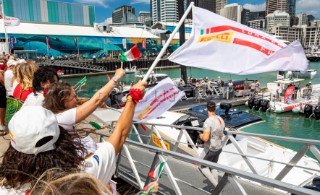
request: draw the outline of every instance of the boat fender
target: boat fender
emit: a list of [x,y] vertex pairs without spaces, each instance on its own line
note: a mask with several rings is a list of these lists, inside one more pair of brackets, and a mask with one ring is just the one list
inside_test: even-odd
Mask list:
[[260,104],[261,106],[262,111],[265,112],[266,112],[269,107],[269,100],[261,100]]
[[255,110],[259,110],[259,109],[261,106],[261,99],[255,99],[254,102],[254,106]]
[[[316,106],[314,110],[314,115],[316,120],[319,120],[320,118],[320,106]],[[319,179],[319,184],[320,182],[320,177]]]
[[248,106],[251,110],[253,108],[254,104],[255,97],[254,99],[254,97],[250,97],[248,100]]
[[309,118],[312,114],[313,110],[313,106],[309,104],[306,104],[304,108],[304,114],[306,118]]

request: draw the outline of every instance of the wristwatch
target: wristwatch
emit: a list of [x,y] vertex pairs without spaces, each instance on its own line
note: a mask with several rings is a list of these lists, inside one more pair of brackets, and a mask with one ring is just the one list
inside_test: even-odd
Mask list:
[[119,79],[118,78],[114,76],[115,77],[112,77],[111,81],[112,80],[116,83],[118,83]]

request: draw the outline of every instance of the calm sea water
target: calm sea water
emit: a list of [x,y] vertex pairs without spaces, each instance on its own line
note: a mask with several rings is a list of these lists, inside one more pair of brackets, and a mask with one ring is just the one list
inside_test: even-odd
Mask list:
[[[253,125],[242,130],[248,132],[283,136],[312,139],[320,139],[320,122],[313,119],[305,119],[303,115],[295,114],[290,112],[279,114],[259,112],[250,110],[246,106],[241,106],[240,108],[253,114],[258,115],[263,118],[265,122]],[[235,80],[248,78],[249,80],[258,79],[262,86],[266,86],[267,82],[271,82],[276,80],[276,73],[268,73],[244,76],[242,75],[237,75],[221,73],[213,71],[188,67],[187,70],[188,75],[197,78],[209,77],[211,79],[216,79],[219,75],[223,80],[228,80],[230,79]],[[86,86],[82,91],[80,95],[89,97],[108,81],[106,75],[102,75],[100,76],[88,76],[88,80]],[[155,71],[158,73],[166,73],[172,78],[177,78],[181,76],[180,69],[163,69]],[[320,62],[310,62],[309,68],[317,69],[318,73],[315,78],[311,80],[314,84],[320,84]],[[272,141],[289,148],[296,150],[301,148],[301,144],[282,142],[272,140]],[[126,83],[135,82],[136,80],[133,74],[127,75],[121,80]],[[73,84],[74,84],[82,78],[71,78],[65,80]],[[310,81],[310,80],[306,79],[303,84],[304,85]]]

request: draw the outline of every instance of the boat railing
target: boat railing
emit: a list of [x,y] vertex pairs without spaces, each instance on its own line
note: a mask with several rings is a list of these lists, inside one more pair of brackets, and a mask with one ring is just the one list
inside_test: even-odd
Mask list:
[[[288,140],[302,143],[305,145],[302,150],[298,152],[296,156],[287,164],[285,169],[274,179],[258,175],[254,170],[253,173],[247,172],[223,165],[211,162],[192,156],[183,154],[166,149],[166,145],[162,143],[162,148],[152,146],[147,143],[142,143],[142,140],[137,141],[129,140],[127,139],[119,156],[118,155],[117,167],[115,176],[123,179],[139,189],[143,189],[152,179],[147,173],[145,178],[141,178],[145,175],[139,173],[139,167],[144,166],[150,171],[155,169],[156,165],[164,161],[164,173],[168,178],[172,188],[176,194],[182,194],[181,189],[178,184],[178,182],[186,184],[197,190],[207,193],[210,193],[195,185],[175,176],[172,171],[173,169],[168,162],[170,158],[189,163],[201,165],[214,169],[223,173],[222,177],[219,181],[217,186],[213,190],[212,194],[218,194],[225,188],[228,183],[232,185],[234,192],[233,194],[246,194],[243,184],[243,181],[247,181],[247,180],[258,183],[271,190],[281,190],[295,194],[316,194],[316,192],[311,190],[290,184],[280,181],[292,167],[297,167],[294,162],[301,158],[301,155],[305,153],[306,148],[311,148],[318,160],[320,156],[319,150],[313,145],[319,145],[320,141],[314,140],[309,140],[274,136],[249,133],[227,132],[227,137],[235,144],[237,144],[233,136],[235,134],[246,136],[258,136],[262,137],[288,141]],[[136,153],[129,150],[133,146],[146,152],[151,152],[155,154],[153,158],[149,158],[150,162],[149,161],[150,166],[139,161],[139,159],[134,159]],[[128,173],[122,173],[120,164],[123,158],[126,158],[132,171],[131,175],[132,179],[128,177]],[[250,160],[247,158],[256,158],[253,156],[247,156],[244,152],[240,152],[240,154],[247,162],[251,166]],[[98,132],[93,133],[100,136],[100,141],[102,141],[109,135]],[[153,132],[157,132],[155,127],[162,124],[153,124]],[[178,127],[183,131],[190,128],[188,127]],[[198,130],[203,130],[200,128],[190,127],[191,129]],[[156,133],[159,139],[163,142],[160,134]],[[238,151],[242,151],[241,147],[237,147]],[[142,123],[134,123],[138,125]],[[171,127],[170,125],[163,125]],[[160,179],[159,182],[161,184]]]
[[[237,130],[230,131],[225,131],[226,136],[223,142],[225,144],[230,140],[237,150],[239,155],[241,156],[253,173],[257,173],[257,172],[250,160],[247,158],[254,158],[268,161],[273,163],[277,163],[285,165],[283,169],[276,178],[280,180],[284,178],[290,171],[294,167],[303,168],[308,169],[314,171],[320,171],[320,170],[315,170],[308,167],[301,167],[296,164],[303,158],[306,153],[310,150],[320,163],[320,152],[316,145],[320,146],[320,141],[316,140],[313,140],[289,137],[260,134],[240,132],[236,131]],[[240,135],[248,137],[252,136],[257,137],[264,139],[270,139],[289,142],[295,143],[299,143],[303,145],[293,158],[291,159],[289,163],[286,163],[274,160],[260,158],[246,155],[234,137],[234,135]],[[167,149],[164,139],[161,135],[158,130],[159,127],[168,127],[173,128],[180,131],[180,132],[173,148],[172,147],[172,151],[177,151],[179,144],[188,144],[193,150],[193,156],[198,157],[200,156],[199,150],[198,150],[196,145],[190,137],[186,130],[190,131],[203,131],[203,128],[186,126],[170,125],[163,124],[143,123],[133,123],[133,126],[132,126],[136,136],[137,136],[140,143],[143,143],[141,137],[135,125],[134,124],[138,124],[149,125],[151,130],[149,136],[143,136],[149,138],[147,144],[151,144],[152,133],[155,133],[160,142],[162,148]],[[181,142],[181,139],[183,135],[187,138],[187,143]],[[228,151],[225,152],[228,153]]]

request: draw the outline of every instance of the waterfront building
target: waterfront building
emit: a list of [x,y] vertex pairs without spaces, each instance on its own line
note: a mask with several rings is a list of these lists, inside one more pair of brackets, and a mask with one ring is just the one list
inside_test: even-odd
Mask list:
[[243,8],[241,14],[241,24],[247,25],[249,20],[250,10],[248,9]]
[[226,6],[227,2],[227,0],[214,0],[215,2],[216,8],[215,13],[220,14],[221,16],[221,11],[220,13],[221,9],[222,9]]
[[265,19],[256,19],[258,20],[254,20],[248,21],[248,25],[251,29],[252,28],[259,30],[264,30],[265,28]]
[[205,9],[206,9],[212,12],[216,13],[216,0],[187,0],[186,3],[187,1],[187,5],[191,4],[189,3],[193,1],[195,4],[195,6]]
[[220,10],[220,15],[225,17],[231,20],[241,23],[241,18],[242,8],[243,10],[242,6],[237,4],[238,3],[232,3],[234,4],[229,4],[225,6],[224,7],[224,8]]
[[288,0],[266,0],[266,15],[268,15],[275,12],[277,10],[284,12],[287,12],[288,10]]
[[72,3],[62,2],[47,0],[3,0],[4,5],[4,9],[5,15],[19,18],[23,22],[45,23],[64,24],[78,25],[89,26],[93,26],[95,19],[95,10],[94,6]]
[[139,20],[141,23],[145,23],[145,22],[150,20],[150,15],[151,17],[150,12],[144,11],[140,11],[139,14]]
[[298,26],[305,25],[309,24],[308,23],[308,19],[306,13],[301,13],[303,14],[300,14],[296,17],[298,17]]
[[299,27],[281,26],[275,26],[273,32],[278,38],[279,36],[281,40],[284,40],[288,42],[289,43],[294,42],[292,41],[299,40],[302,44],[304,40],[304,30],[306,26],[306,25]]
[[124,6],[119,7],[112,12],[112,23],[122,23],[122,24],[135,22],[139,22],[137,16],[135,14],[135,8],[134,8],[130,6],[122,5]]
[[[162,47],[159,37],[142,28],[134,28],[122,27],[108,26],[101,28],[86,26],[47,24],[25,23],[21,22],[20,25],[11,28],[7,28],[9,38],[16,41],[12,43],[12,53],[18,50],[27,50],[37,52],[38,56],[67,56],[79,54],[87,58],[91,58],[95,55],[97,58],[106,57],[114,57],[116,56],[127,48],[130,48],[137,43],[141,53],[158,53]],[[178,48],[178,43],[175,39],[170,46],[174,49]],[[4,30],[2,21],[0,21],[0,33],[4,35]],[[125,49],[122,42],[126,42],[126,47]],[[143,47],[145,42],[146,48]]]
[[177,22],[179,21],[178,8],[178,1],[174,0],[151,0],[150,4],[151,8],[151,15],[153,23],[160,22]]
[[249,16],[249,21],[263,19],[265,19],[265,13],[267,12],[263,11],[259,11],[255,12],[250,11]]
[[267,15],[266,18],[266,29],[268,32],[272,32],[273,28],[279,26],[290,26],[290,17],[288,13],[277,10],[273,13]]

